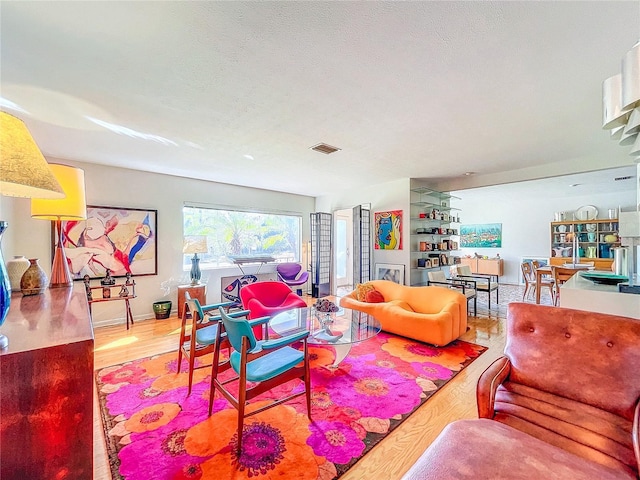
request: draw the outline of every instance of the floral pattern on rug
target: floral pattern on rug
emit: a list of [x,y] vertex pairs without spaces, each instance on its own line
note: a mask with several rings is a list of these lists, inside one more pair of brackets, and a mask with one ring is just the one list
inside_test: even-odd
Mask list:
[[[208,415],[210,367],[195,370],[192,394],[188,395],[188,363],[183,361],[181,373],[177,373],[177,353],[173,352],[102,369],[96,376],[113,478],[130,480],[167,479],[199,479],[290,478],[314,480],[331,480],[339,477],[446,383],[484,351],[485,347],[461,341],[439,348],[384,333],[372,339],[355,345],[337,369],[327,368],[334,358],[333,349],[310,346],[312,396],[311,422],[307,416],[305,395],[244,419],[242,453],[237,455],[237,412],[217,392],[212,415]],[[304,389],[303,382],[296,380],[275,388],[256,399],[247,410],[256,409],[270,401]],[[202,357],[196,365],[205,365],[210,358]],[[221,376],[231,376],[234,372],[228,371]]]

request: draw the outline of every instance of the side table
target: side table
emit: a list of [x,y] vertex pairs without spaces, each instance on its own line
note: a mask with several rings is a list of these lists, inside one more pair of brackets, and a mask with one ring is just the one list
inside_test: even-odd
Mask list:
[[177,291],[178,289],[178,318],[182,318],[183,316],[185,300],[185,294],[187,291],[192,299],[198,299],[201,305],[206,305],[206,285],[202,284],[196,285],[186,285],[178,286]]

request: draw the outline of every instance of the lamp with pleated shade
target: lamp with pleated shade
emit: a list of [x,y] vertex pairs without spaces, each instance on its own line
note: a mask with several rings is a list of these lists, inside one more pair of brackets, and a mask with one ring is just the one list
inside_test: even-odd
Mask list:
[[197,285],[200,283],[201,275],[201,271],[199,265],[200,258],[198,257],[198,253],[208,253],[207,239],[205,235],[191,235],[184,237],[183,250],[183,254],[193,254],[192,260],[192,267],[190,273],[191,281],[191,285]]
[[50,164],[51,169],[66,194],[66,198],[58,200],[42,199],[31,199],[31,214],[32,218],[54,221],[57,234],[57,242],[52,267],[50,283],[51,288],[71,286],[73,282],[64,249],[64,233],[62,229],[62,221],[77,220],[86,220],[86,205],[84,175],[84,171],[78,168],[59,164]]
[[[20,197],[63,198],[65,194],[23,121],[5,112],[0,111],[0,194],[7,196]],[[0,326],[4,323],[10,306],[11,290],[9,279],[0,248]],[[8,345],[8,340],[6,336],[0,334],[0,348],[5,349]],[[6,221],[0,221],[0,240],[8,225]]]

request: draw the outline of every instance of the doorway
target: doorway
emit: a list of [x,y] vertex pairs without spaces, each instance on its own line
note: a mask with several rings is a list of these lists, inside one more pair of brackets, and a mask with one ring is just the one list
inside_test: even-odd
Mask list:
[[352,291],[354,287],[353,280],[353,266],[351,245],[353,244],[353,225],[352,209],[345,209],[334,212],[334,223],[335,241],[334,264],[336,296],[342,296]]

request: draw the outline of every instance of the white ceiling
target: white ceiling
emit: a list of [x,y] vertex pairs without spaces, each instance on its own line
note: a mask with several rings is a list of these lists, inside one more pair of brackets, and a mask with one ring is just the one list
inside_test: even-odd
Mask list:
[[[97,163],[315,196],[399,178],[417,178],[456,189],[633,164],[628,148],[617,145],[601,127],[601,81],[619,72],[621,59],[640,36],[640,4],[636,2],[150,2],[1,2],[1,108],[24,119],[44,154],[50,158]],[[308,149],[321,141],[343,149],[327,156]],[[119,126],[119,134],[104,125]]]

